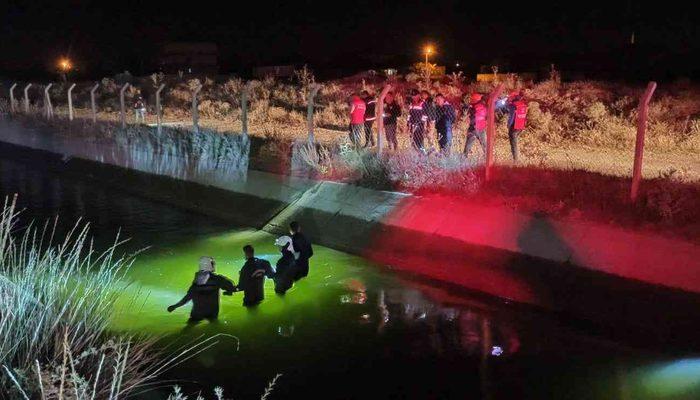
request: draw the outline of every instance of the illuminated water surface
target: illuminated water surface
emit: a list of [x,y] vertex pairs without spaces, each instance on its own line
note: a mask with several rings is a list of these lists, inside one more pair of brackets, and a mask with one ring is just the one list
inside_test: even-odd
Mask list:
[[[224,333],[215,347],[170,371],[163,379],[177,380],[190,395],[222,386],[230,398],[258,398],[271,378],[281,373],[273,398],[307,397],[312,398],[430,398],[645,399],[700,399],[698,358],[666,358],[654,350],[632,348],[564,322],[552,316],[476,296],[400,274],[352,255],[316,246],[310,275],[281,298],[273,293],[271,280],[266,283],[266,301],[254,311],[243,308],[241,294],[223,297],[219,322],[187,327],[188,306],[169,314],[165,308],[185,294],[201,254],[215,257],[219,273],[235,278],[243,261],[241,246],[250,243],[274,264],[277,256],[272,235],[186,212],[110,189],[97,182],[46,170],[39,165],[4,159],[0,161],[2,194],[19,193],[21,206],[28,208],[23,220],[60,215],[67,222],[81,216],[92,222],[98,245],[106,245],[121,228],[122,235],[133,238],[123,249],[130,252],[149,246],[137,259],[129,276],[133,283],[126,288],[113,319],[113,330],[159,335],[163,344]],[[165,391],[145,393],[141,398],[163,398]]]

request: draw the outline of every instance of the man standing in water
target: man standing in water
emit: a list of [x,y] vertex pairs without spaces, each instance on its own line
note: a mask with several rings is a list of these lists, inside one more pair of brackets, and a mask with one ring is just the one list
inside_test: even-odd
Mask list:
[[233,283],[225,277],[214,273],[215,269],[215,262],[212,257],[204,256],[199,259],[199,270],[195,275],[194,280],[185,296],[177,303],[168,307],[168,312],[172,312],[176,309],[186,304],[191,300],[193,304],[190,315],[189,323],[196,323],[204,319],[212,321],[217,319],[219,310],[219,290],[225,290],[224,295],[231,295],[236,289]]
[[313,255],[313,250],[310,243],[301,231],[301,228],[298,222],[294,221],[290,223],[290,231],[293,247],[297,253],[295,254],[298,272],[296,278],[298,280],[307,276],[309,271],[309,260]]
[[269,262],[263,259],[256,258],[254,255],[254,249],[251,245],[247,245],[243,247],[246,260],[244,265],[241,269],[237,289],[244,291],[243,305],[249,307],[257,305],[264,300],[264,283],[265,277],[274,278],[275,274]]
[[295,258],[295,250],[293,246],[292,239],[288,236],[282,236],[275,240],[275,245],[279,247],[282,257],[276,262],[275,277],[275,292],[280,295],[284,295],[293,285],[293,283],[297,275],[297,264]]

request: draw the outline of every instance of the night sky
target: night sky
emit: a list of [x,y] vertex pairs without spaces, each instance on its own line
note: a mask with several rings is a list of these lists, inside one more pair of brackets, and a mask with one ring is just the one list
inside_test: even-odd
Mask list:
[[[438,63],[449,65],[459,61],[467,73],[476,72],[481,65],[500,64],[503,71],[542,71],[554,62],[561,70],[593,77],[614,78],[653,76],[657,79],[700,76],[697,59],[700,48],[699,17],[679,2],[606,1],[517,2],[436,0],[427,2],[357,1],[275,1],[257,0],[243,3],[194,1],[188,3],[149,1],[55,1],[4,1],[0,7],[1,28],[0,76],[23,78],[49,74],[59,56],[69,55],[85,78],[113,74],[126,70],[136,74],[151,73],[156,67],[156,53],[163,43],[177,41],[208,41],[219,45],[220,73],[248,74],[253,66],[276,64],[308,64],[321,75],[326,71],[352,72],[362,69],[393,66],[402,67],[421,58],[421,45],[428,41],[436,44]],[[630,45],[631,33],[635,31],[635,45]]]

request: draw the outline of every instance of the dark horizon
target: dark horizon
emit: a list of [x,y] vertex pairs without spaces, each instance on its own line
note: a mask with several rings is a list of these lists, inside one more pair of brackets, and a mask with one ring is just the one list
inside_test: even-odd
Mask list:
[[158,70],[156,56],[162,44],[179,41],[216,43],[219,51],[219,73],[247,75],[254,66],[286,64],[308,65],[319,73],[338,70],[348,73],[372,68],[401,67],[422,60],[421,48],[428,41],[435,45],[437,54],[431,59],[449,68],[458,62],[466,74],[473,74],[483,65],[498,64],[503,72],[540,72],[553,63],[562,71],[580,74],[587,78],[616,79],[670,79],[682,77],[697,78],[700,74],[695,58],[700,46],[700,30],[695,15],[682,7],[666,3],[660,7],[627,1],[617,3],[592,1],[569,4],[554,3],[475,4],[453,0],[437,2],[375,2],[359,1],[350,4],[308,1],[280,3],[266,0],[244,5],[201,2],[189,7],[154,1],[144,3],[132,1],[108,2],[76,0],[32,3],[15,2],[4,6],[0,66],[0,75],[9,78],[54,77],[55,64],[61,56],[68,56],[78,69],[72,76],[77,79],[108,76],[128,70],[135,75],[144,75]]

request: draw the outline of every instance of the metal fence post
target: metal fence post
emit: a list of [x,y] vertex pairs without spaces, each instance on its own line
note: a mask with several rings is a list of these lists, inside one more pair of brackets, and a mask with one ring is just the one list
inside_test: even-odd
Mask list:
[[315,141],[314,132],[313,116],[314,110],[314,99],[320,89],[320,85],[315,84],[311,86],[308,96],[307,103],[307,119],[308,141],[309,143],[313,143]]
[[241,116],[242,130],[242,134],[247,136],[248,134],[247,108],[248,92],[248,83],[242,88],[241,95]]
[[24,88],[24,111],[25,113],[29,113],[29,101],[28,92],[29,88],[33,85],[30,83]]
[[97,119],[97,112],[96,107],[95,92],[98,88],[100,83],[97,83],[90,89],[91,106],[93,123],[96,123]]
[[647,87],[639,101],[638,107],[637,132],[635,148],[635,154],[633,168],[633,173],[630,194],[630,201],[635,202],[637,198],[641,179],[645,136],[646,127],[648,115],[648,105],[657,85],[654,81],[648,83]]
[[53,110],[50,97],[49,91],[53,84],[50,83],[45,87],[44,92],[44,104],[46,116],[47,120],[48,119],[52,118],[53,114]]
[[160,95],[165,86],[165,84],[161,83],[158,88],[156,92],[156,107],[157,129],[157,133],[160,134],[162,130],[162,114],[161,99]]
[[495,104],[496,100],[500,95],[504,88],[504,84],[499,84],[490,94],[488,98],[487,105],[487,148],[485,172],[485,181],[490,180],[491,170],[494,160],[493,151],[496,133],[495,124]]
[[10,88],[9,90],[10,100],[10,109],[12,113],[16,112],[17,111],[16,106],[16,101],[14,95],[14,89],[16,88],[17,84],[18,83],[14,83]]
[[122,129],[126,128],[125,104],[124,94],[125,90],[131,85],[129,83],[125,83],[121,89],[120,92],[120,115],[121,125]]
[[199,133],[198,116],[197,97],[202,88],[201,84],[194,88],[194,89],[192,93],[192,112],[193,126],[193,130],[195,133]]
[[384,101],[387,94],[391,89],[391,85],[387,84],[383,89],[380,94],[378,99],[376,117],[377,115],[377,138],[378,152],[381,153],[383,148],[382,136],[385,134],[384,129]]
[[68,101],[69,115],[69,121],[72,121],[74,117],[73,107],[72,96],[72,91],[76,85],[74,82],[69,88],[67,92]]

